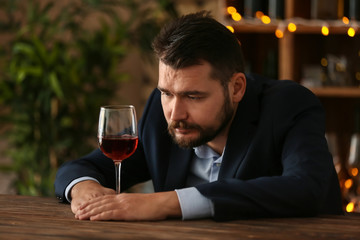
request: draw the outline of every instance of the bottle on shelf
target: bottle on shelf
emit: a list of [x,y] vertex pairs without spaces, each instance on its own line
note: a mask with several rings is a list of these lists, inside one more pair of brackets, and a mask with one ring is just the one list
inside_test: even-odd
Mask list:
[[326,20],[333,19],[337,19],[338,15],[338,0],[311,0],[311,11],[310,16],[311,14],[311,19],[328,19]]
[[360,20],[360,1],[358,0],[349,0],[349,15],[350,19],[355,20]]
[[261,13],[267,14],[268,9],[267,2],[262,0],[244,0],[244,17],[247,18],[252,18],[256,17],[256,13],[259,12],[263,12]]
[[284,0],[269,0],[268,10],[269,14],[269,17],[272,19],[284,19]]
[[349,176],[350,176],[347,190],[347,198],[350,200],[346,207],[346,212],[360,212],[360,107],[356,108],[355,121],[355,128],[351,138],[349,155],[348,162],[348,167],[347,165]]

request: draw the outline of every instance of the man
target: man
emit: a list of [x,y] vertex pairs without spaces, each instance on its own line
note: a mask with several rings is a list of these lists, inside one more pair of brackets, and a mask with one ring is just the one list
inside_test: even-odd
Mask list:
[[98,149],[84,157],[67,163],[59,169],[55,184],[56,195],[64,201],[69,200],[76,218],[96,220],[158,220],[173,217],[188,219],[213,217],[217,221],[253,217],[276,217],[313,216],[319,214],[342,214],[338,181],[324,135],[324,114],[320,103],[310,91],[291,81],[270,80],[257,76],[245,76],[241,48],[235,36],[205,12],[185,16],[165,27],[152,44],[159,58],[159,77],[158,86],[150,96],[139,125],[139,145],[134,155],[122,163],[122,190],[137,183],[152,179],[156,193],[114,194],[115,177],[113,162],[102,154]]

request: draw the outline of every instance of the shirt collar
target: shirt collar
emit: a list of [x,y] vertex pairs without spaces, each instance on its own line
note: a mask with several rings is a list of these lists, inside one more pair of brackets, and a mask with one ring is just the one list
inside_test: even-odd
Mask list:
[[215,151],[205,144],[194,148],[195,153],[198,158],[219,158],[220,156],[219,154],[215,152]]

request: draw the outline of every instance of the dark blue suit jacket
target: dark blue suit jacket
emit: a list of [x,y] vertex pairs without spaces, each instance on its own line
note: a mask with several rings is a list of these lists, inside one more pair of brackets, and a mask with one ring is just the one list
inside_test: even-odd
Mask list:
[[[212,200],[215,212],[214,219],[225,220],[252,217],[312,216],[319,214],[341,214],[342,210],[339,186],[337,177],[324,135],[325,118],[322,106],[316,97],[307,89],[291,81],[270,80],[257,76],[247,76],[247,88],[244,97],[240,103],[229,134],[218,179],[218,181],[195,186],[203,195]],[[192,150],[181,149],[173,143],[167,132],[167,124],[162,111],[159,90],[154,90],[149,99],[139,125],[139,146],[134,155],[122,163],[122,189],[146,180],[152,179],[155,191],[167,191],[185,187],[187,175],[193,154]],[[83,176],[90,176],[99,180],[102,185],[114,188],[115,180],[113,162],[107,158],[98,149],[90,154],[77,160],[68,162],[59,169],[55,183],[55,190],[58,198],[63,199],[66,186],[74,179]]]

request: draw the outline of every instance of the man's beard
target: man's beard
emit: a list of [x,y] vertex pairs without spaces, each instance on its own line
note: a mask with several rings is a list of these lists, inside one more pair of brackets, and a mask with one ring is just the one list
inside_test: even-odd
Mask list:
[[[217,127],[210,127],[204,128],[197,124],[189,123],[185,121],[174,121],[168,124],[168,131],[172,138],[174,142],[183,148],[191,148],[199,146],[205,144],[210,141],[214,139],[221,131],[225,129],[231,120],[234,114],[234,110],[231,106],[229,97],[225,97],[224,103],[221,109],[223,109],[217,115],[216,119],[220,119],[220,126],[216,128]],[[199,132],[199,137],[192,139],[181,138],[177,138],[175,132],[176,128],[180,128],[185,129],[194,130]]]

